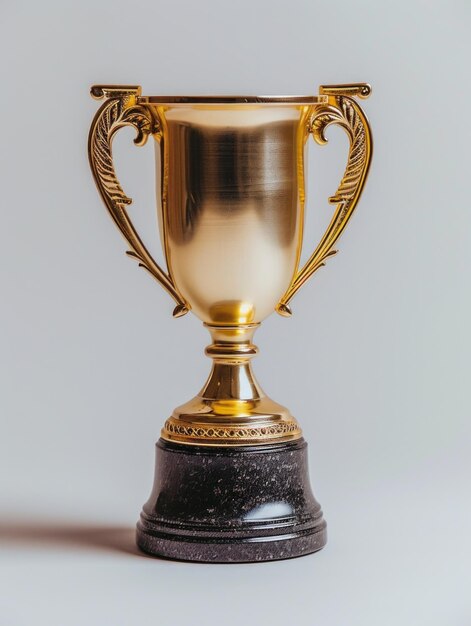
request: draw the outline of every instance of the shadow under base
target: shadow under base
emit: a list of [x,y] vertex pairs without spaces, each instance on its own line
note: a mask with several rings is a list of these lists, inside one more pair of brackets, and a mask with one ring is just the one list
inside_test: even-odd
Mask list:
[[321,549],[326,544],[326,526],[320,506],[315,499],[310,488],[307,463],[307,443],[302,439],[292,442],[262,446],[226,447],[208,447],[177,444],[160,439],[157,443],[156,468],[153,491],[141,514],[137,527],[137,544],[141,550],[152,555],[181,560],[207,562],[256,562],[290,558],[309,554]]

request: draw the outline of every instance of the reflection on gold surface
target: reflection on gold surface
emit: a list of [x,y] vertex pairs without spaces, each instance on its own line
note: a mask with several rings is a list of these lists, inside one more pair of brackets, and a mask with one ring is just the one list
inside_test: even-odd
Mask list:
[[298,105],[274,107],[270,105],[247,106],[227,105],[160,106],[154,104],[155,114],[164,132],[156,134],[159,175],[162,182],[159,201],[167,262],[170,275],[185,300],[190,303],[193,312],[205,322],[235,324],[261,321],[273,311],[281,296],[287,289],[296,269],[303,224],[304,192],[304,152],[308,129],[306,122],[311,107]]
[[217,302],[209,307],[209,315],[215,324],[246,324],[254,322],[255,312],[253,304],[247,302],[236,300],[231,300],[229,301]]

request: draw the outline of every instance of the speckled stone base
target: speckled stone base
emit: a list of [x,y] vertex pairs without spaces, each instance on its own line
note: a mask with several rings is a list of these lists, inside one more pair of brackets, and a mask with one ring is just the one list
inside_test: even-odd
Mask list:
[[307,443],[303,440],[265,446],[249,446],[234,448],[187,446],[168,442],[161,439],[157,442],[156,471],[153,491],[143,510],[137,526],[137,544],[145,552],[153,555],[182,560],[208,562],[251,562],[283,559],[309,554],[322,548],[326,542],[326,526],[321,509],[311,491],[307,467]]

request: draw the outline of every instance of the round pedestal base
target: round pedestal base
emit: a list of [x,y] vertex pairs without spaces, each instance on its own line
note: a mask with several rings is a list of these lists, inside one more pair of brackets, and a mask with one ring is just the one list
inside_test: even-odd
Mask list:
[[322,548],[326,542],[326,526],[321,509],[311,491],[307,468],[307,443],[301,439],[293,442],[262,446],[228,447],[212,447],[190,446],[172,443],[160,439],[157,443],[156,471],[153,491],[144,508],[137,526],[137,544],[144,551],[152,555],[175,559],[206,562],[250,562],[283,559],[309,554]]

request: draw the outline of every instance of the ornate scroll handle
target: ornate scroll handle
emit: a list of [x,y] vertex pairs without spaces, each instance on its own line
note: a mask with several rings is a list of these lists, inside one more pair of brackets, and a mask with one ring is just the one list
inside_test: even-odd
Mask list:
[[148,251],[134,227],[126,210],[126,205],[131,204],[132,199],[126,196],[116,176],[112,156],[112,140],[116,131],[125,126],[132,126],[136,131],[135,144],[141,146],[145,144],[150,134],[159,132],[159,125],[149,108],[139,103],[141,88],[137,86],[104,86],[96,85],[91,88],[91,95],[96,99],[106,99],[98,111],[92,123],[89,135],[88,152],[91,169],[98,189],[111,216],[129,245],[128,255],[138,261],[140,267],[144,267],[166,290],[177,303],[172,315],[178,317],[188,312],[190,308],[177,290],[169,274],[163,271]]
[[304,266],[294,277],[291,284],[275,309],[283,316],[291,316],[291,310],[288,304],[291,299],[300,288],[312,275],[316,270],[325,265],[326,259],[338,252],[333,247],[344,230],[356,206],[362,192],[370,164],[372,153],[372,138],[367,119],[361,108],[352,97],[368,98],[372,88],[367,84],[345,85],[320,86],[319,93],[328,96],[328,103],[316,108],[309,122],[309,131],[320,146],[328,142],[323,133],[330,124],[339,124],[346,132],[350,141],[350,146],[347,165],[343,178],[335,194],[329,198],[329,202],[337,204],[332,220],[316,249]]

